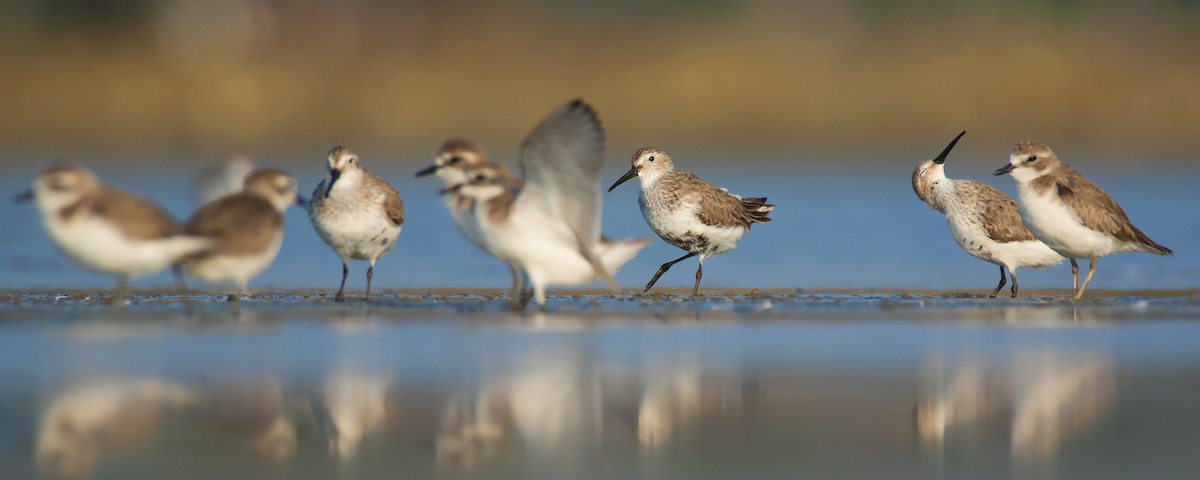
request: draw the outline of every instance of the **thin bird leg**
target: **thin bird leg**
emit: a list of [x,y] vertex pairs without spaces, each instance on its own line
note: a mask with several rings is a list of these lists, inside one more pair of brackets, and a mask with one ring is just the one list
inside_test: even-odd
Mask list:
[[1010,269],[1009,271],[1012,281],[1012,285],[1011,289],[1012,297],[1010,298],[1017,298],[1018,293],[1018,289],[1017,278],[1015,274],[1015,270]]
[[1005,269],[1003,265],[999,266],[1000,272],[1000,279],[999,283],[989,296],[989,298],[996,298],[998,293],[1006,284]]
[[643,294],[649,291],[658,280],[670,267],[679,262],[696,255],[696,253],[689,253],[681,257],[663,264],[646,286],[643,292]]
[[1080,300],[1082,296],[1089,283],[1092,278],[1097,267],[1097,259],[1091,256],[1088,271],[1081,286],[1077,292],[1074,298],[1076,300]]
[[1075,291],[1078,289],[1078,276],[1079,268],[1076,261],[1073,257],[1070,261],[1072,269],[1073,279],[1072,289]]
[[364,301],[369,301],[369,298],[373,273],[374,262],[372,261],[369,266],[367,272],[366,276],[367,280],[367,284],[365,296]]
[[699,286],[701,281],[702,275],[702,259],[698,264],[698,269],[695,276],[695,283],[692,295],[693,297],[697,296]]
[[537,304],[540,308],[545,309],[545,305],[546,299],[545,295],[544,286],[538,283],[534,283],[533,287],[534,291],[534,298]]
[[114,302],[119,305],[123,303],[128,298],[130,290],[129,285],[129,277],[124,274],[119,274],[116,276],[117,282],[117,290]]
[[522,293],[523,283],[523,279],[520,272],[516,268],[516,267],[510,264],[509,267],[511,278],[511,288],[509,298],[510,303],[517,304]]
[[187,292],[187,286],[185,280],[185,278],[181,264],[177,263],[172,265],[172,271],[176,281],[176,287],[178,291],[183,292]]
[[344,295],[344,287],[348,274],[348,268],[347,264],[344,259],[342,263],[343,269],[343,273],[341,283],[338,291],[335,297],[334,302],[342,302],[345,300]]

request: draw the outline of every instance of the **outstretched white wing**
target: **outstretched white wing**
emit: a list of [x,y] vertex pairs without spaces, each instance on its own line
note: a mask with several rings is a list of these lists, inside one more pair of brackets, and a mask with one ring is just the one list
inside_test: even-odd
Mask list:
[[610,280],[610,276],[599,264],[591,250],[599,241],[601,208],[600,178],[605,152],[605,132],[595,111],[589,104],[577,99],[557,109],[548,115],[523,142],[520,153],[520,162],[525,182],[517,201],[520,209],[529,208],[537,209],[568,226],[580,245],[581,253],[593,263],[601,277]]
[[551,112],[526,138],[521,146],[520,161],[525,183],[518,202],[540,209],[570,226],[576,235],[592,244],[598,241],[602,203],[600,196],[600,177],[605,151],[605,132],[594,109],[582,100],[575,100]]

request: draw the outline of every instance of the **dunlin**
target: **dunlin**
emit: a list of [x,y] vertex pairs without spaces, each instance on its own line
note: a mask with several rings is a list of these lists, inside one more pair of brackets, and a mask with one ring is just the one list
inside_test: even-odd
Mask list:
[[692,296],[697,295],[702,276],[702,267],[706,258],[730,251],[754,223],[765,223],[772,220],[767,216],[776,206],[767,203],[767,198],[744,198],[712,185],[689,172],[675,168],[670,157],[661,150],[653,147],[643,147],[632,156],[631,169],[613,184],[608,191],[635,177],[639,178],[641,185],[639,203],[642,214],[653,231],[665,241],[688,252],[684,256],[663,264],[646,286],[643,293],[647,292],[670,267],[683,260],[695,256],[700,257]]
[[348,148],[337,146],[328,153],[328,175],[314,190],[308,211],[312,224],[319,235],[342,259],[342,280],[334,301],[344,301],[344,287],[348,271],[348,259],[368,260],[366,297],[369,299],[373,269],[377,260],[394,248],[404,220],[404,207],[398,192],[384,180],[363,168],[357,155]]
[[174,219],[158,206],[145,198],[105,185],[88,170],[78,166],[58,165],[47,169],[33,182],[33,189],[18,196],[18,201],[36,201],[47,233],[55,244],[77,263],[86,268],[115,275],[118,286],[118,294],[122,296],[127,292],[129,280],[158,272],[186,256],[212,248],[214,243],[208,239],[185,235]]
[[1014,299],[1018,293],[1016,270],[1023,267],[1038,268],[1060,264],[1064,259],[1040,241],[1022,224],[1016,203],[1012,198],[989,185],[971,180],[959,180],[947,178],[944,171],[944,164],[949,153],[966,131],[954,138],[935,159],[921,162],[912,173],[912,185],[916,196],[946,217],[952,236],[962,249],[976,258],[998,265],[1000,270],[1000,282],[990,295],[993,299],[1006,284],[1005,267],[1012,276],[1011,294]]
[[[1171,256],[1172,250],[1155,242],[1132,224],[1124,211],[1112,197],[1073,168],[1059,161],[1051,149],[1042,143],[1027,141],[1017,144],[1012,150],[1008,164],[995,171],[994,175],[1010,174],[1017,182],[1020,216],[1033,235],[1071,262],[1076,301],[1081,298],[1097,267],[1098,258],[1117,252],[1142,252]],[[1082,283],[1078,283],[1078,267],[1076,259],[1088,258],[1090,262],[1088,272]]]
[[604,157],[605,133],[593,108],[581,100],[575,100],[557,109],[541,122],[522,144],[519,158],[526,179],[522,182],[494,164],[479,165],[467,171],[466,181],[447,188],[443,194],[457,194],[471,200],[470,212],[479,231],[483,247],[491,254],[520,270],[529,281],[538,305],[545,306],[545,287],[552,285],[571,285],[585,283],[597,278],[604,280],[614,289],[618,288],[611,274],[645,244],[636,240],[624,243],[607,258],[601,257],[600,213],[601,209],[599,178]]
[[[473,210],[474,200],[451,187],[466,182],[468,170],[478,166],[488,166],[487,175],[496,177],[503,184],[513,189],[519,189],[523,182],[514,176],[503,165],[489,161],[486,151],[474,142],[463,138],[455,138],[446,141],[438,152],[434,164],[418,172],[417,177],[435,174],[444,181],[443,199],[460,232],[470,241],[485,251],[497,256],[490,248],[481,231]],[[651,241],[647,238],[614,239],[601,235],[596,251],[601,263],[612,272],[631,259]],[[523,293],[523,274],[510,262],[510,272],[512,276],[512,299],[517,306],[527,299]]]
[[[248,281],[272,263],[282,245],[284,220],[283,212],[295,202],[305,203],[297,194],[297,182],[284,172],[274,168],[265,168],[254,171],[246,177],[243,192],[225,196],[205,205],[195,212],[184,228],[185,234],[213,239],[217,243],[214,249],[187,257],[182,264],[191,275],[210,282],[231,281],[236,285],[239,294],[246,292]],[[230,294],[229,301],[238,300],[238,295]]]

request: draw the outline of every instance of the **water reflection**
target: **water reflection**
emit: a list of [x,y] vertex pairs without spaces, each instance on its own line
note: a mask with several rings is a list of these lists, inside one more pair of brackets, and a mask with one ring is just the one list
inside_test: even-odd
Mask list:
[[[1200,358],[1194,349],[1200,327],[1173,324],[1174,331],[1146,344],[1146,323],[1106,319],[1079,329],[1067,310],[1031,310],[999,322],[991,312],[972,322],[681,322],[605,323],[603,319],[556,314],[457,323],[384,321],[367,312],[340,314],[328,323],[282,322],[267,314],[257,326],[147,324],[153,335],[81,335],[70,325],[44,336],[0,329],[0,437],[0,464],[20,456],[14,477],[174,478],[203,464],[238,478],[356,478],[366,471],[393,471],[417,478],[464,476],[569,478],[604,475],[706,472],[711,478],[728,478],[758,467],[818,477],[927,477],[933,474],[956,478],[1073,476],[1106,459],[1188,466],[1194,459],[1162,449],[1193,436],[1194,413],[1194,381]],[[35,376],[13,376],[17,358],[28,359]]]
[[104,458],[116,454],[147,441],[155,436],[167,417],[198,402],[199,396],[195,390],[182,384],[151,378],[110,378],[93,380],[66,388],[51,400],[37,433],[35,452],[35,462],[39,471],[48,475],[66,477],[81,477],[91,473]]
[[1052,467],[1063,444],[1079,438],[1111,415],[1117,391],[1117,372],[1115,359],[1108,353],[1093,351],[1077,351],[1040,347],[1018,350],[1010,357],[991,361],[982,355],[955,357],[936,356],[924,364],[921,370],[922,386],[915,411],[915,428],[923,449],[943,461],[947,450],[984,450],[995,432],[1004,432],[1008,439],[1014,471],[1040,471]]

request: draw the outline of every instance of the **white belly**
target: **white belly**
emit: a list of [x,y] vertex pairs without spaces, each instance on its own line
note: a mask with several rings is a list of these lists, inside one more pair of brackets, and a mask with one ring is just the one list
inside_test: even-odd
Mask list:
[[231,281],[243,288],[249,280],[263,271],[271,264],[277,255],[281,246],[283,236],[280,232],[266,251],[258,254],[233,256],[225,255],[217,255],[198,260],[186,262],[185,267],[190,275],[200,279],[211,282]]
[[358,210],[347,209],[335,211],[338,213],[312,217],[312,222],[320,237],[343,259],[367,260],[373,262],[393,249],[402,227],[394,225],[375,208],[363,208]]
[[547,285],[575,285],[590,282],[595,278],[595,272],[591,265],[577,249],[577,244],[567,226],[535,211],[526,209],[514,211],[508,222],[499,225],[486,220],[480,223],[481,232],[485,235],[488,251],[506,262],[516,266],[528,274],[532,282]]
[[700,221],[697,215],[699,204],[693,203],[685,203],[673,210],[658,205],[648,204],[644,195],[638,199],[642,213],[651,229],[666,242],[683,249],[707,257],[725,253],[735,248],[737,243],[747,230],[741,227],[718,227],[707,225]]
[[1005,266],[1012,270],[1019,268],[1040,268],[1061,263],[1063,258],[1039,240],[1001,243],[990,238],[982,224],[949,212],[947,218],[951,233],[960,247],[972,256],[991,263]]
[[1067,206],[1050,191],[1045,195],[1039,195],[1027,189],[1021,188],[1019,194],[1020,202],[1019,209],[1022,220],[1034,235],[1051,249],[1068,258],[1078,258],[1101,257],[1114,251],[1114,242],[1112,238],[1086,227]]
[[134,278],[159,272],[174,262],[178,256],[177,249],[172,247],[172,239],[136,240],[126,236],[110,224],[97,217],[83,217],[64,222],[53,212],[51,217],[44,217],[44,224],[51,239],[73,260],[86,268],[112,274],[124,274]]

